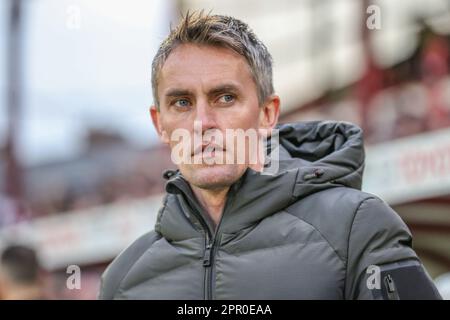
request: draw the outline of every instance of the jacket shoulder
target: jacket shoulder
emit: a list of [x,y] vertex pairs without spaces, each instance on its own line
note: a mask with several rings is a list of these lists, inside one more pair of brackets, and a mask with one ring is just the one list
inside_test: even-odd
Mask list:
[[119,254],[109,265],[101,276],[101,280],[100,291],[98,297],[100,299],[114,299],[116,292],[119,287],[121,282],[136,262],[152,245],[156,241],[161,237],[158,233],[153,230],[141,236]]
[[[298,201],[289,207],[285,211],[312,225],[330,245],[345,263],[345,283],[343,287],[345,299],[378,299],[382,295],[368,286],[367,280],[373,267],[381,271],[380,276],[385,277],[388,271],[395,281],[400,298],[411,299],[439,299],[440,296],[415,252],[412,247],[412,238],[410,230],[395,211],[384,201],[375,195],[357,190],[344,187],[337,187],[313,194]],[[410,290],[412,284],[416,285],[417,290]]]
[[[384,220],[390,227],[403,229],[406,228],[398,215],[381,199],[375,195],[355,189],[344,187],[335,187],[312,194],[299,200],[285,209],[286,212],[293,215],[311,225],[321,234],[343,261],[347,260],[348,254],[347,254],[351,232],[357,215],[364,214],[366,221],[375,220]],[[365,225],[359,225],[358,228],[365,228],[368,230],[374,226],[369,223]]]

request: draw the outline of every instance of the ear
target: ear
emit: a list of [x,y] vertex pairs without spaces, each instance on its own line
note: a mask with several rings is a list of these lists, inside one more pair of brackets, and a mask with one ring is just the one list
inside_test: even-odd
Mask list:
[[261,108],[259,120],[259,128],[264,129],[265,132],[270,135],[273,129],[276,125],[278,121],[280,109],[280,99],[278,95],[271,95],[266,102]]
[[156,106],[152,105],[149,109],[153,124],[159,136],[163,143],[168,144],[169,144],[170,141],[167,133],[162,127],[161,120],[161,116],[160,112]]

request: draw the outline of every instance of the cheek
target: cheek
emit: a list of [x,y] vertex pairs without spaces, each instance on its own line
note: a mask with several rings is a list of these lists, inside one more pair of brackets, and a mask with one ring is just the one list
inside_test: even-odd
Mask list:
[[186,121],[182,122],[174,121],[166,122],[163,128],[166,139],[166,144],[167,142],[172,150],[174,147],[181,148],[188,148],[185,150],[190,150],[192,139],[192,135],[191,131],[186,126]]
[[173,132],[176,128],[176,124],[171,121],[167,121],[169,120],[165,117],[161,117],[160,120],[161,137],[163,141],[163,142],[172,144],[170,142]]
[[237,128],[247,129],[252,128],[258,128],[259,121],[260,117],[260,112],[259,108],[248,108],[244,110],[240,110],[237,114],[233,116],[233,119],[231,119],[231,123],[232,127]]
[[256,128],[258,125],[260,117],[260,112],[261,110],[257,102],[253,100],[242,104],[238,104],[230,109],[224,109],[225,112],[219,118],[226,122],[226,127],[231,128],[240,128],[245,129],[252,128]]

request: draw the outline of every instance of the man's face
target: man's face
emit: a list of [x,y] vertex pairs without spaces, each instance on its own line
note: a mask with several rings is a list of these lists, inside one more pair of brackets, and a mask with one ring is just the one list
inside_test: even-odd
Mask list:
[[[248,148],[245,152],[245,161],[235,161],[221,164],[205,161],[195,164],[194,156],[200,156],[204,161],[208,158],[225,159],[228,152],[236,153],[238,146],[233,140],[235,148],[227,148],[226,129],[240,129],[247,130],[270,129],[276,122],[269,118],[274,116],[273,105],[276,105],[276,118],[278,114],[278,97],[273,98],[275,102],[271,100],[262,107],[259,104],[256,85],[252,77],[250,69],[245,58],[229,49],[211,46],[202,46],[191,44],[184,44],[179,46],[169,55],[161,70],[158,81],[158,95],[160,103],[159,112],[153,107],[151,111],[153,120],[162,140],[170,146],[173,152],[175,147],[180,141],[172,138],[174,131],[178,129],[188,130],[193,142],[194,131],[202,137],[209,133],[213,137],[218,130],[223,136],[222,148],[217,148],[212,152],[206,147],[218,144],[210,139],[197,149],[193,144],[189,150],[190,163],[183,163],[179,164],[180,171],[190,184],[203,189],[219,189],[230,185],[240,178],[246,169],[250,166],[248,159]],[[236,160],[235,154],[232,159]]]

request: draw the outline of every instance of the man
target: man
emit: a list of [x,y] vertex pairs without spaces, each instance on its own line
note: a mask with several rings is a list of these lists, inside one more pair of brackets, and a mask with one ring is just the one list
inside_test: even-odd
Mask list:
[[5,300],[29,300],[44,299],[44,294],[40,277],[40,268],[36,254],[33,249],[19,245],[11,245],[4,249],[2,252],[0,260],[0,299]]
[[[155,105],[150,108],[152,120],[163,142],[171,146],[173,159],[183,158],[178,163],[178,170],[165,172],[167,194],[160,210],[154,230],[144,235],[118,256],[104,273],[99,297],[103,299],[365,299],[440,298],[438,293],[412,248],[410,231],[396,213],[384,202],[375,196],[360,191],[364,160],[364,155],[361,129],[348,123],[308,122],[277,126],[280,102],[272,86],[272,56],[245,23],[231,17],[195,13],[187,14],[162,44],[152,64],[152,82]],[[267,148],[272,151],[268,157],[251,159],[258,148],[247,142],[240,162],[235,154],[243,149],[236,136],[227,137],[226,130],[257,132],[260,138],[268,137]],[[195,141],[195,135],[201,135],[200,146],[187,142],[188,147],[179,152],[179,130],[188,133]],[[226,136],[224,144],[214,140],[219,134]],[[279,148],[272,143],[270,137],[279,136]],[[219,162],[225,158],[234,161]],[[268,166],[276,170],[265,170]]]

